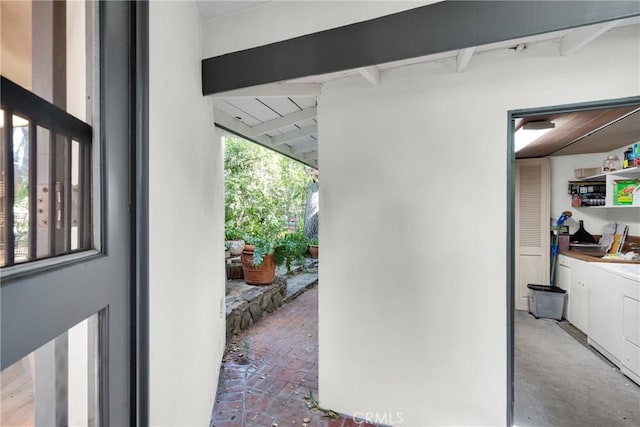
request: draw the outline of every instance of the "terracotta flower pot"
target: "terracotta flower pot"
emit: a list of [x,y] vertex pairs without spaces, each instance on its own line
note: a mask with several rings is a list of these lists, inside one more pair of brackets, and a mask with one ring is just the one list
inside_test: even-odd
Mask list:
[[318,245],[310,245],[309,247],[309,251],[312,258],[317,259],[319,255],[319,249]]
[[275,263],[274,255],[265,255],[261,266],[253,266],[253,253],[254,247],[246,246],[244,251],[243,249],[241,257],[244,279],[247,284],[258,285],[268,285],[274,282],[276,268]]

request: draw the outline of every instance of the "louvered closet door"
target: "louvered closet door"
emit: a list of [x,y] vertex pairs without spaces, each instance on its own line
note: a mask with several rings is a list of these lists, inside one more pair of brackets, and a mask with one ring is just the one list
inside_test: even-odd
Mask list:
[[516,310],[527,310],[529,291],[527,287],[527,283],[548,284],[549,279],[550,251],[549,222],[550,218],[549,195],[549,158],[542,159],[524,159],[516,161],[516,221],[515,246],[516,250],[515,265],[515,284]]

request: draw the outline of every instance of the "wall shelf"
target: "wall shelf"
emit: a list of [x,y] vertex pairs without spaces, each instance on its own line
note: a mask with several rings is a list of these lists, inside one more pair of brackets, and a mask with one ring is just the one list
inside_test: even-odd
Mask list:
[[616,205],[608,206],[604,205],[606,206],[581,206],[582,209],[582,207],[592,209],[604,209],[623,208],[640,208],[640,205]]
[[640,177],[640,166],[636,166],[636,167],[624,169],[621,169],[609,172],[602,173],[590,176],[584,178],[576,179],[576,181],[601,181],[608,176],[612,175],[616,175],[622,177]]
[[[601,186],[603,181],[605,182],[604,186],[605,190],[605,204],[600,206],[580,206],[585,208],[594,209],[629,208],[640,208],[640,200],[634,200],[634,204],[630,205],[614,205],[614,199],[613,192],[614,181],[628,179],[640,180],[640,167],[634,167],[632,168],[622,169],[590,176],[580,179],[580,181],[570,181],[572,182],[593,183]],[[640,199],[639,192],[636,192],[636,198]]]

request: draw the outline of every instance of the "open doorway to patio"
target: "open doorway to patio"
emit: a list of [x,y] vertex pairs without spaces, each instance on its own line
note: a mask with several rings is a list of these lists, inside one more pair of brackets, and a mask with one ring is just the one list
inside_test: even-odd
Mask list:
[[318,247],[318,173],[317,169],[233,134],[225,133],[222,139],[225,151],[225,203],[226,325],[227,345],[211,420],[214,425],[258,423],[262,425],[317,419],[323,414],[313,410],[318,388],[318,361],[317,253],[311,254],[311,246]]

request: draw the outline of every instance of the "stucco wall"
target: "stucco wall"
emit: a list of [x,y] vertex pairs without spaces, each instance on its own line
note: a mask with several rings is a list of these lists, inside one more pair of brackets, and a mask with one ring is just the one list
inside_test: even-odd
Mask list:
[[196,2],[150,2],[150,219],[150,425],[197,426],[209,424],[225,336],[221,302],[224,297],[223,242],[223,174],[222,147],[213,125],[212,101],[202,97],[200,69],[201,47],[201,23]]
[[251,8],[240,10],[233,14],[204,20],[203,47],[203,58],[206,58],[284,40],[291,38],[382,16],[440,1],[436,0],[410,1],[406,0],[384,1],[270,1]]
[[323,254],[320,269],[320,405],[350,414],[369,412],[392,415],[402,414],[404,425],[503,425],[506,418],[506,264],[507,110],[512,110],[640,95],[640,63],[637,30],[621,29],[602,37],[572,56],[560,58],[557,45],[532,46],[519,54],[512,50],[474,56],[466,73],[457,74],[451,61],[406,67],[383,73],[382,86],[371,86],[360,77],[326,84],[318,101],[319,149],[322,184],[320,197],[323,221],[320,233]]

